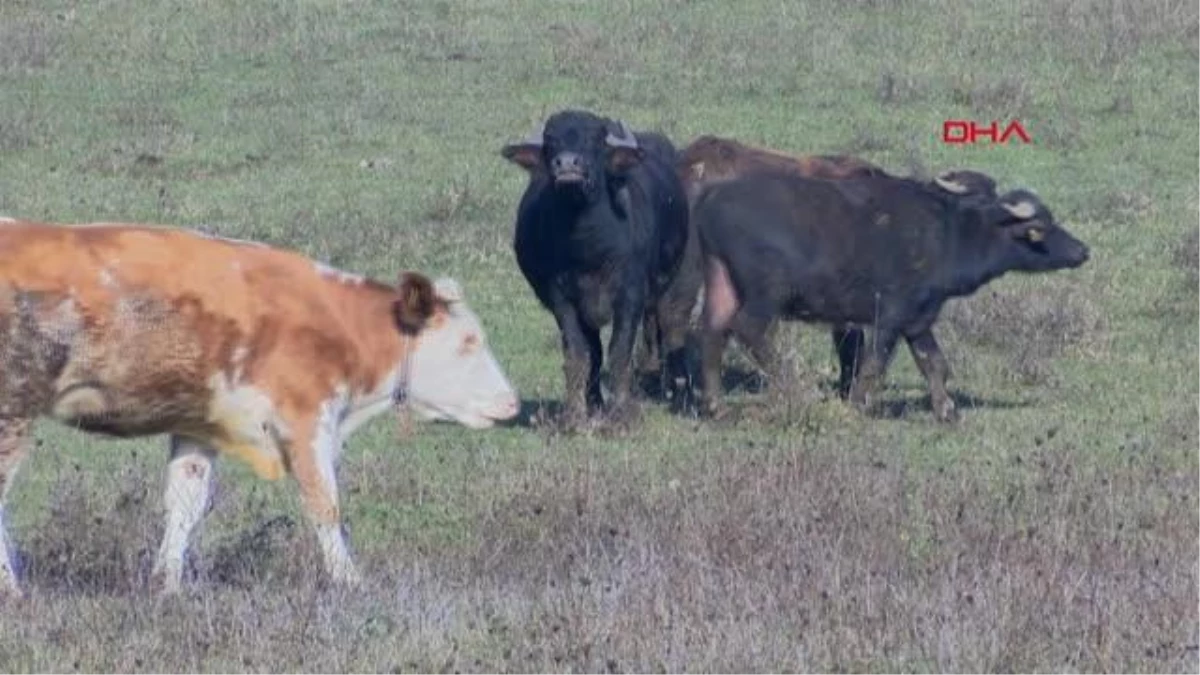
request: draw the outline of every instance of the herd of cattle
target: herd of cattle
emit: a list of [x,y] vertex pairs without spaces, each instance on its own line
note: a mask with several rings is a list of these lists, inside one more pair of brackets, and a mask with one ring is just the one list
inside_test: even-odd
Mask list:
[[[973,171],[948,171],[929,181],[897,177],[855,157],[793,157],[706,135],[679,152],[668,138],[584,111],[568,110],[553,115],[528,139],[503,147],[502,156],[527,170],[529,182],[518,206],[514,243],[518,265],[542,305],[554,315],[563,340],[566,420],[623,419],[634,409],[633,383],[638,329],[644,334],[640,370],[658,375],[675,408],[719,414],[719,369],[728,337],[735,336],[769,374],[779,363],[769,330],[779,319],[828,323],[840,363],[839,394],[868,408],[897,341],[903,336],[929,386],[934,415],[945,422],[957,417],[945,383],[951,372],[930,329],[943,304],[1009,271],[1035,272],[1077,267],[1088,259],[1088,248],[1064,230],[1035,195],[1022,189],[998,194],[993,179]],[[207,510],[215,458],[219,452],[239,458],[265,479],[294,476],[332,579],[350,584],[360,579],[342,532],[336,471],[343,442],[371,417],[405,404],[420,416],[484,428],[519,414],[520,400],[487,345],[485,332],[456,282],[404,271],[394,286],[330,268],[290,251],[178,229],[114,223],[70,226],[0,219],[0,591],[22,594],[3,522],[3,499],[29,446],[33,421],[45,415],[82,430],[116,437],[170,435],[163,536],[153,575],[163,592],[180,590],[189,537]],[[608,348],[611,400],[603,401],[601,328],[613,325]],[[699,374],[688,352],[699,344]]]

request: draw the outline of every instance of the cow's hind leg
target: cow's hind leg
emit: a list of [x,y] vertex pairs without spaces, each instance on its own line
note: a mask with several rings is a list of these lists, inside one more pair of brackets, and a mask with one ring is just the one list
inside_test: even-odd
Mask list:
[[165,512],[165,529],[151,577],[161,594],[173,594],[181,589],[184,560],[193,530],[202,519],[209,505],[215,452],[209,445],[183,436],[171,436],[170,441],[170,458],[163,501]]
[[0,419],[0,593],[18,597],[22,595],[16,574],[15,562],[4,523],[4,512],[6,497],[18,468],[28,449],[31,420],[22,418],[11,419]]

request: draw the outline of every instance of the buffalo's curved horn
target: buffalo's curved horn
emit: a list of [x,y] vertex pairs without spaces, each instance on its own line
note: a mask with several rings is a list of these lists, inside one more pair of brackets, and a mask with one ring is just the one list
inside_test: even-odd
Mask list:
[[633,132],[623,120],[618,120],[621,136],[616,136],[610,131],[606,138],[606,143],[612,147],[638,148],[638,144]]
[[543,143],[543,139],[545,126],[545,122],[543,119],[532,132],[523,139],[522,144],[541,146]]
[[1022,201],[1014,205],[1002,203],[1001,206],[1007,210],[1010,214],[1019,219],[1024,220],[1031,218],[1035,215],[1036,211],[1035,205],[1028,201]]
[[944,190],[953,194],[964,194],[968,192],[970,188],[962,183],[951,179],[951,173],[947,172],[937,176],[934,180],[937,185]]

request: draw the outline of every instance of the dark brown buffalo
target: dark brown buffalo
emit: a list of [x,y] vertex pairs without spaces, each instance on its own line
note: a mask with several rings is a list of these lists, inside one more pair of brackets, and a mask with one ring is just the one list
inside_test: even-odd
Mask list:
[[1015,190],[994,199],[979,199],[962,186],[940,178],[930,182],[876,175],[833,181],[803,178],[790,171],[759,173],[710,185],[701,191],[692,209],[692,226],[699,235],[706,269],[702,348],[704,407],[711,412],[717,407],[717,385],[721,358],[728,335],[735,334],[764,368],[770,369],[776,357],[766,334],[778,318],[827,323],[836,327],[871,326],[873,335],[848,395],[854,403],[868,407],[898,340],[903,337],[929,385],[933,410],[939,420],[950,421],[958,416],[945,386],[950,370],[930,329],[946,300],[971,294],[990,280],[1010,271],[1041,272],[1077,267],[1088,259],[1088,248],[1059,225],[1047,207],[1031,191]]
[[[863,159],[844,155],[790,155],[776,150],[747,145],[736,140],[703,134],[680,153],[677,169],[690,204],[694,205],[701,190],[708,185],[762,172],[782,172],[808,178],[844,181],[848,179],[868,177],[890,177],[883,169]],[[861,326],[834,326],[830,335],[840,364],[838,394],[847,397],[857,368],[861,361],[865,336]],[[996,184],[989,176],[975,171],[956,170],[943,173],[929,182],[930,186],[961,198],[992,200],[996,199]],[[872,197],[863,183],[852,181],[845,184],[847,196],[856,197],[866,204]]]

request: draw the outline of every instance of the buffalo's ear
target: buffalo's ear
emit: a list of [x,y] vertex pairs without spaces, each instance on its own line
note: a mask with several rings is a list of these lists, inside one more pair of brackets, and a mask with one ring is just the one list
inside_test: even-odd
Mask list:
[[394,317],[400,330],[407,335],[414,335],[422,330],[436,310],[436,292],[433,284],[428,277],[416,272],[402,272],[397,287],[397,297],[393,304]]
[[618,120],[617,124],[618,128],[616,132],[610,130],[606,137],[605,143],[608,148],[608,156],[607,169],[613,173],[620,174],[628,171],[642,161],[645,152],[639,145],[634,133],[623,120]]
[[644,150],[639,147],[618,147],[609,149],[608,164],[608,170],[613,173],[620,174],[627,172],[641,162],[644,156]]
[[520,142],[504,146],[501,151],[501,155],[506,159],[517,164],[528,171],[533,171],[541,162],[541,154],[544,141],[544,121]]
[[501,155],[506,159],[520,166],[528,171],[533,171],[541,162],[541,145],[537,145],[523,142],[504,146],[501,151]]

